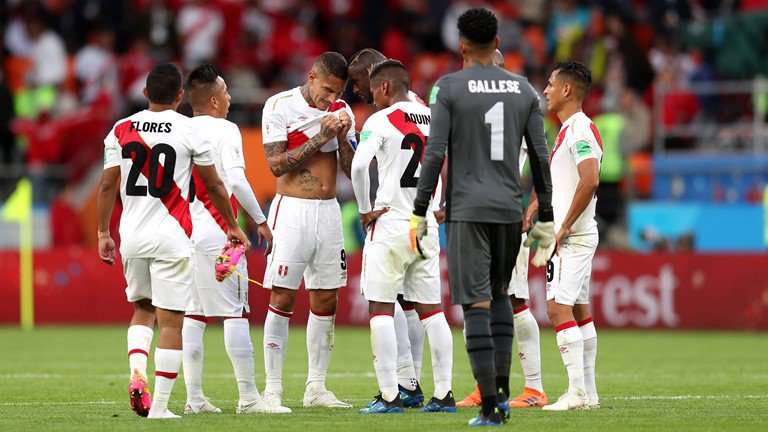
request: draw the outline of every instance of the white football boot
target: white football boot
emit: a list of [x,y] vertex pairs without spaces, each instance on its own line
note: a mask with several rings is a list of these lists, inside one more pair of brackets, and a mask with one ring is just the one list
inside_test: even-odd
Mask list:
[[547,411],[565,411],[570,410],[583,409],[587,406],[588,402],[585,392],[581,390],[579,390],[572,392],[568,391],[561,396],[555,403],[542,407],[542,410]]
[[337,398],[334,393],[326,389],[322,384],[313,383],[308,385],[307,385],[303,399],[303,406],[306,407],[346,408],[352,408],[351,404],[342,401]]

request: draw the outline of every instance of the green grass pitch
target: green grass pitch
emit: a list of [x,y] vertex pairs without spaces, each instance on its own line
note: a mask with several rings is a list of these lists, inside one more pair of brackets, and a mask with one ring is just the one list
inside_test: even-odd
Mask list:
[[[363,416],[356,412],[375,392],[368,329],[337,328],[336,345],[328,381],[329,388],[356,406],[351,410],[304,409],[300,407],[306,370],[306,354],[303,327],[292,327],[286,366],[285,402],[295,413],[283,416],[234,416],[236,389],[224,348],[221,326],[211,326],[206,335],[205,392],[226,414],[189,416],[173,421],[148,421],[134,415],[127,403],[127,360],[125,350],[125,327],[44,327],[28,333],[10,327],[0,328],[0,381],[3,391],[0,400],[0,431],[129,431],[146,430],[169,431],[329,431],[429,431],[466,430],[466,421],[476,413],[475,409],[460,410],[458,414],[427,414],[412,410],[403,415]],[[599,331],[598,383],[603,409],[550,414],[539,410],[516,410],[505,428],[520,431],[638,431],[763,431],[768,430],[768,336],[752,333],[614,331]],[[543,373],[545,390],[553,400],[564,390],[567,380],[550,329],[542,330]],[[458,399],[472,389],[473,384],[459,330],[454,329],[455,357],[454,390]],[[257,380],[263,389],[263,360],[260,346],[261,328],[254,328]],[[171,409],[181,415],[185,398],[183,379],[178,380],[172,397]],[[422,383],[428,398],[431,392],[431,373],[427,349]],[[518,362],[513,361],[512,392],[521,390],[523,382]]]

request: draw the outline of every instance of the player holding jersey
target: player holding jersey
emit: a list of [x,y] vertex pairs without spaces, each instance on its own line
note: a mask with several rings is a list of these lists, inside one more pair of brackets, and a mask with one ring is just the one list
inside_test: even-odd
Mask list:
[[[149,101],[148,109],[118,121],[104,140],[104,166],[97,203],[99,256],[105,263],[112,264],[115,258],[115,244],[109,232],[109,223],[118,187],[123,205],[120,221],[121,246],[120,251],[125,274],[127,300],[134,304],[134,312],[128,332],[128,350],[131,375],[129,390],[132,408],[140,415],[152,418],[179,418],[166,408],[182,361],[182,331],[183,315],[193,280],[191,256],[193,228],[189,205],[189,194],[192,166],[196,167],[213,205],[220,214],[228,232],[227,239],[249,246],[248,239],[238,226],[229,203],[226,189],[215,169],[211,155],[211,143],[197,136],[188,118],[176,112],[183,94],[181,73],[173,64],[163,64],[154,68],[148,75],[144,92]],[[160,331],[155,354],[155,378],[154,398],[150,403],[146,375],[147,358],[152,339],[155,317]]]
[[599,403],[595,382],[595,367],[597,347],[597,337],[589,306],[589,289],[593,257],[598,244],[598,233],[595,213],[602,146],[600,135],[594,124],[582,111],[582,103],[591,84],[591,73],[582,63],[568,62],[557,65],[549,78],[548,85],[544,92],[550,110],[555,113],[562,123],[550,160],[553,183],[553,207],[557,246],[555,254],[547,264],[547,297],[548,315],[557,333],[557,343],[569,377],[569,389],[555,403],[545,406],[543,410],[560,411],[585,407],[598,409]]
[[347,267],[342,235],[341,212],[336,196],[337,161],[349,177],[354,150],[355,134],[353,113],[345,102],[338,99],[345,87],[347,78],[347,64],[342,54],[327,51],[315,61],[304,85],[269,97],[264,107],[262,125],[264,147],[267,161],[277,180],[277,193],[270,208],[268,222],[274,234],[274,247],[268,258],[264,287],[272,290],[264,331],[264,352],[266,375],[265,401],[276,407],[282,404],[282,373],[288,338],[288,324],[293,311],[296,293],[303,278],[309,293],[310,312],[307,327],[308,374],[303,401],[305,407],[315,406],[349,408],[350,404],[338,400],[332,392],[326,389],[326,375],[333,346],[337,291],[347,283]]
[[[246,259],[242,259],[237,266],[240,275],[234,274],[219,283],[215,278],[214,265],[227,238],[221,216],[211,204],[210,198],[203,187],[200,176],[193,172],[194,191],[191,195],[192,207],[195,278],[183,325],[184,379],[187,391],[186,415],[206,412],[221,413],[204,395],[202,387],[203,354],[203,336],[208,318],[218,317],[223,320],[225,348],[233,367],[239,391],[239,399],[236,409],[237,414],[264,412],[254,378],[253,346],[251,342],[249,320],[245,317],[249,311]],[[253,221],[257,223],[259,236],[271,243],[271,232],[257,200],[246,178],[241,135],[238,126],[226,119],[231,99],[225,82],[212,65],[204,64],[194,69],[187,78],[186,93],[194,115],[191,121],[196,134],[210,137],[214,164],[232,200],[236,199]],[[278,412],[291,412],[287,407]]]
[[[410,101],[408,95],[409,81],[408,72],[398,60],[387,60],[374,66],[369,76],[375,105],[380,110],[367,119],[361,134],[361,141],[353,160],[352,178],[363,225],[367,231],[363,257],[361,280],[362,291],[369,304],[371,334],[374,362],[380,393],[361,414],[402,412],[401,393],[398,388],[396,332],[394,318],[395,306],[401,287],[405,301],[415,304],[430,345],[435,387],[434,396],[424,408],[424,412],[456,412],[455,403],[451,389],[452,365],[452,338],[450,329],[441,307],[441,281],[440,277],[438,225],[434,215],[430,214],[428,224],[431,235],[422,244],[425,259],[421,259],[411,251],[408,238],[402,234],[408,230],[411,202],[415,198],[419,164],[429,132],[430,114],[428,108],[421,104]],[[373,209],[370,202],[369,165],[375,156],[377,161],[379,184]],[[439,199],[433,198],[432,207],[439,205]]]
[[[414,304],[403,299],[402,288],[395,306],[394,316],[397,345],[397,367],[400,396],[405,407],[418,407],[423,405],[424,397],[420,384],[424,341],[424,329]],[[369,75],[374,65],[388,59],[380,52],[370,47],[359,51],[351,59],[348,67],[350,84],[354,93],[361,99],[367,103],[374,104]],[[415,92],[408,90],[408,99],[413,102],[425,105]],[[439,217],[437,222],[441,224],[444,217]],[[435,216],[444,216],[444,212],[440,212]]]

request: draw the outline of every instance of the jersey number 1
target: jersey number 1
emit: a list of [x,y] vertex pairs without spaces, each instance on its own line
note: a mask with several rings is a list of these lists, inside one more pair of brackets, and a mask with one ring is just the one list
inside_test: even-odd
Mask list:
[[[154,146],[149,150],[143,145],[137,142],[129,142],[122,149],[122,158],[127,159],[132,159],[133,163],[126,179],[126,194],[130,196],[146,196],[148,191],[152,197],[162,198],[171,191],[174,181],[173,177],[175,172],[176,154],[174,148],[170,145],[161,143]],[[142,171],[148,179],[147,186],[137,185],[138,178]],[[164,155],[164,163],[160,166],[160,155]],[[149,157],[149,163],[148,170],[145,169]]]
[[493,161],[504,161],[504,103],[499,101],[490,108],[486,113],[484,118],[485,123],[489,125],[491,130],[490,133],[491,140],[490,145],[490,159]]
[[419,135],[413,133],[405,134],[405,136],[401,144],[401,150],[412,150],[413,152],[412,156],[401,177],[400,182],[401,188],[413,188],[417,187],[419,178],[415,176],[416,171],[422,158],[425,142]]

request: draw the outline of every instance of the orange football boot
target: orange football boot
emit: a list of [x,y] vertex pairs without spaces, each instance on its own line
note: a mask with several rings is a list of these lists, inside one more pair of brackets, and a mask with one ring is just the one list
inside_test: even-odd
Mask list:
[[481,405],[481,397],[478,385],[476,386],[473,392],[466,397],[462,400],[457,402],[456,406],[461,408],[472,407],[477,407]]
[[523,393],[509,401],[509,408],[523,408],[542,407],[548,404],[548,399],[545,393],[536,390],[525,386]]

